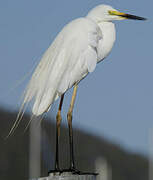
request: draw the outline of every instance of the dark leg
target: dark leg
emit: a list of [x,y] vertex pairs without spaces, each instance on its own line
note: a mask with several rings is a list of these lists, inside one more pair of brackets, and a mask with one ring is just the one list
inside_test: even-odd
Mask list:
[[[94,175],[98,175],[95,173],[91,173],[85,172],[85,173],[80,171],[76,169],[74,158],[74,153],[73,140],[73,136],[72,121],[72,115],[75,101],[78,85],[79,84],[75,84],[74,87],[73,93],[69,109],[67,116],[69,131],[69,137],[70,153],[70,168],[67,170],[65,170],[66,171],[69,171],[73,173],[74,174],[84,175],[86,174],[91,175],[89,174]],[[64,169],[63,171],[64,172]]]
[[71,172],[73,174],[86,175],[84,174],[98,175],[95,173],[88,173],[80,172],[80,171],[76,169],[74,158],[73,140],[73,136],[72,121],[72,116],[75,100],[78,86],[79,85],[75,84],[70,105],[69,110],[67,114],[67,118],[69,130],[69,137],[70,155],[70,165],[69,169],[65,169],[61,170],[59,166],[59,146],[60,128],[60,124],[62,119],[61,116],[61,111],[64,97],[64,93],[61,97],[60,103],[58,111],[56,118],[56,149],[55,166],[55,170],[53,170],[49,171],[49,175],[51,173],[58,173],[60,174],[66,172]]
[[78,86],[79,85],[75,84],[72,97],[69,109],[67,116],[69,131],[69,136],[70,152],[70,170],[72,171],[76,171],[75,163],[74,161],[74,157],[73,142],[73,136],[72,121],[72,114],[75,100]]
[[59,164],[59,145],[60,131],[60,126],[62,118],[61,117],[61,111],[64,97],[64,93],[61,97],[58,111],[56,118],[56,149],[55,164],[55,171],[60,171]]

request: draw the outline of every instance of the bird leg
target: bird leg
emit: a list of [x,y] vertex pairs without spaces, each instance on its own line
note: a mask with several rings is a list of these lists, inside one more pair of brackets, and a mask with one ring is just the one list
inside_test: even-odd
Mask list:
[[79,85],[75,84],[74,87],[73,93],[69,109],[67,116],[68,125],[69,129],[69,137],[70,153],[70,170],[72,171],[76,171],[75,166],[74,157],[73,142],[73,136],[72,121],[72,114],[75,100],[78,86]]
[[60,171],[59,164],[59,145],[60,131],[60,126],[62,118],[61,116],[61,112],[64,96],[64,94],[62,94],[60,101],[58,112],[56,116],[56,149],[55,164],[55,171]]

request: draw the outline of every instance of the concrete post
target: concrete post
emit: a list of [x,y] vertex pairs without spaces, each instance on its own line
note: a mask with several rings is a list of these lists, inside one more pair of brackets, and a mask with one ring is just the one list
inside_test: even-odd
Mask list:
[[69,172],[64,172],[60,174],[58,173],[50,173],[48,177],[37,178],[29,179],[32,180],[96,180],[96,175],[88,174],[84,174],[80,175],[76,174],[73,174]]

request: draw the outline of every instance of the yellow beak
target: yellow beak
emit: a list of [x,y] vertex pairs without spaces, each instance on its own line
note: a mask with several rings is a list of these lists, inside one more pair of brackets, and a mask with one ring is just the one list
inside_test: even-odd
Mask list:
[[120,16],[121,18],[126,19],[140,20],[146,20],[146,18],[141,17],[129,14],[124,13],[117,11],[108,11],[110,15]]

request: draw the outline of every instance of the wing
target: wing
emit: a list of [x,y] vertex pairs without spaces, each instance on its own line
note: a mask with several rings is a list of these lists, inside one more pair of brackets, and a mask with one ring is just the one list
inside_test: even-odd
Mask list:
[[33,114],[37,116],[43,114],[51,105],[55,99],[62,94],[68,89],[73,86],[74,83],[82,79],[84,75],[88,73],[88,72],[92,72],[95,68],[97,63],[97,54],[96,50],[99,39],[101,39],[100,31],[98,27],[95,23],[88,19],[82,18],[75,20],[68,24],[59,34],[52,44],[48,49],[42,58],[35,71],[33,74],[28,86],[25,92],[23,104],[27,103],[33,99],[33,105],[32,110]]
[[52,103],[62,94],[70,88],[77,82],[84,78],[88,73],[94,71],[97,63],[97,49],[99,41],[102,37],[100,27],[91,20],[87,18],[79,18],[66,25],[63,29],[58,35],[54,41],[45,53],[42,58],[40,62],[36,68],[26,89],[24,93],[23,102],[22,104],[16,120],[9,133],[7,137],[11,135],[17,127],[23,116],[27,104],[33,99],[32,112],[33,114],[30,121],[32,120],[34,116],[38,116],[43,114],[45,112],[50,108]]

